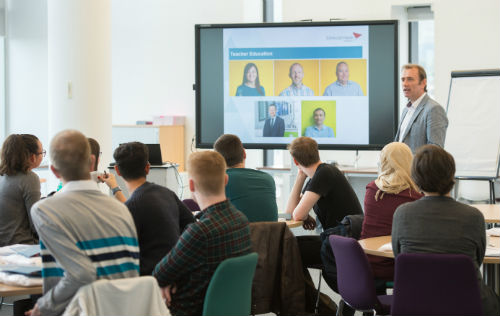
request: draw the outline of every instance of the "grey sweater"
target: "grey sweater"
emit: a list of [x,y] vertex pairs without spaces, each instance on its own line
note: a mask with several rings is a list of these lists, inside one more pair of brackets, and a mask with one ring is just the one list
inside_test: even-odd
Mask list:
[[29,171],[25,174],[21,172],[13,176],[4,175],[0,177],[0,246],[10,245],[19,243],[28,244],[36,244],[38,241],[30,215],[30,210],[33,204],[39,200],[41,195],[40,190],[40,179],[33,171]]
[[483,283],[479,268],[484,258],[486,246],[485,223],[482,213],[475,208],[456,201],[449,197],[441,196],[428,196],[416,201],[404,204],[398,207],[393,217],[392,232],[392,245],[395,257],[400,253],[444,253],[463,254],[469,256],[475,264],[482,297],[484,315],[500,315],[498,296],[492,290]]
[[135,226],[132,218],[126,206],[113,198],[105,195],[99,191],[95,182],[89,181],[75,181],[67,183],[61,191],[50,197],[35,204],[31,210],[33,221],[39,233],[42,252],[42,269],[44,294],[37,302],[42,315],[60,315],[80,287],[99,279],[113,279],[139,276],[139,249]]

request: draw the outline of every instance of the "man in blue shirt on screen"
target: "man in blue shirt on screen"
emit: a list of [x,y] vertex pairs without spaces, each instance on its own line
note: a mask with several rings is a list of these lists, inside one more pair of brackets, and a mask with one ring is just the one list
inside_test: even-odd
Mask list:
[[359,84],[353,81],[348,80],[349,78],[349,69],[347,63],[342,61],[337,64],[336,68],[336,72],[337,80],[325,88],[323,96],[364,96],[363,92]]
[[318,108],[314,110],[314,118],[315,124],[316,125],[307,127],[305,131],[305,136],[310,137],[335,137],[335,134],[332,128],[328,126],[324,125],[325,116],[326,116],[325,110],[321,108]]
[[295,63],[291,65],[289,72],[289,77],[292,81],[291,85],[283,90],[278,96],[314,96],[314,91],[308,87],[304,85],[302,81],[304,76],[304,71],[302,65],[299,63]]

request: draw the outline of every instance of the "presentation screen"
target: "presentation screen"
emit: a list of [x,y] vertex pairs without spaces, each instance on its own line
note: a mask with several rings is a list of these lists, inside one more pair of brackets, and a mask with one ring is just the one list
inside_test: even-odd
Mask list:
[[210,148],[219,136],[226,133],[238,135],[246,148],[283,149],[295,138],[301,136],[313,137],[322,149],[379,149],[393,140],[397,128],[398,116],[398,80],[397,21],[364,21],[360,22],[243,24],[219,25],[196,25],[196,146],[200,148]]

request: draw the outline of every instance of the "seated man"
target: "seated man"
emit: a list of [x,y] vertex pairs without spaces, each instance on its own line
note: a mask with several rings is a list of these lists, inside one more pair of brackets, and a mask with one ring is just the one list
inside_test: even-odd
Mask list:
[[219,263],[228,258],[248,254],[251,250],[249,224],[247,218],[232,205],[225,197],[224,190],[228,178],[225,173],[226,165],[222,156],[214,151],[192,152],[187,163],[187,168],[189,179],[189,187],[193,197],[202,210],[203,214],[198,222],[189,225],[181,235],[178,242],[156,267],[153,274],[162,288],[162,292],[173,315],[201,315],[206,290],[213,274]]
[[265,221],[277,221],[276,189],[274,179],[267,173],[257,170],[245,168],[246,153],[240,140],[236,135],[228,134],[224,134],[218,138],[214,145],[214,150],[221,154],[224,158],[226,162],[227,168],[226,172],[229,178],[225,191],[227,197],[236,208],[246,215],[250,222]]
[[[114,152],[115,169],[118,175],[122,176],[131,196],[125,202],[134,220],[138,235],[140,251],[140,275],[151,275],[155,266],[176,243],[181,233],[189,223],[194,222],[194,217],[187,207],[179,200],[175,193],[165,187],[145,181],[151,167],[148,161],[148,149],[145,144],[138,142],[122,143]],[[113,174],[106,174],[103,179],[117,198],[123,202],[125,198],[117,184],[116,179]]]
[[34,308],[26,315],[60,315],[80,287],[99,279],[115,279],[139,276],[139,250],[135,226],[129,211],[123,204],[104,194],[97,187],[96,182],[90,180],[90,148],[86,137],[78,131],[67,130],[59,133],[53,138],[50,148],[51,164],[50,168],[57,178],[61,179],[64,185],[58,193],[35,204],[31,210],[32,219],[40,238],[44,295],[37,302]]
[[[301,236],[297,238],[304,266],[314,266],[324,263],[323,276],[330,287],[338,293],[335,262],[327,237],[342,220],[346,215],[362,214],[362,208],[354,191],[343,174],[338,168],[331,164],[321,163],[319,156],[318,145],[314,139],[307,137],[300,137],[293,140],[288,147],[294,162],[298,168],[298,174],[286,207],[286,213],[291,213],[294,220],[304,221],[304,229],[312,229],[316,226],[316,222],[309,214],[312,207],[325,232],[322,236],[323,242],[319,236]],[[304,188],[306,178],[310,179]]]

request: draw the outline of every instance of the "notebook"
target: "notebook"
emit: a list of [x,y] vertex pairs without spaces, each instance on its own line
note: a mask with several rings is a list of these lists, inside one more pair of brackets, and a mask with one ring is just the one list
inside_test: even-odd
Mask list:
[[164,162],[162,159],[160,144],[146,144],[147,148],[148,146],[149,154],[149,163],[154,166],[157,165],[163,165],[167,162]]

